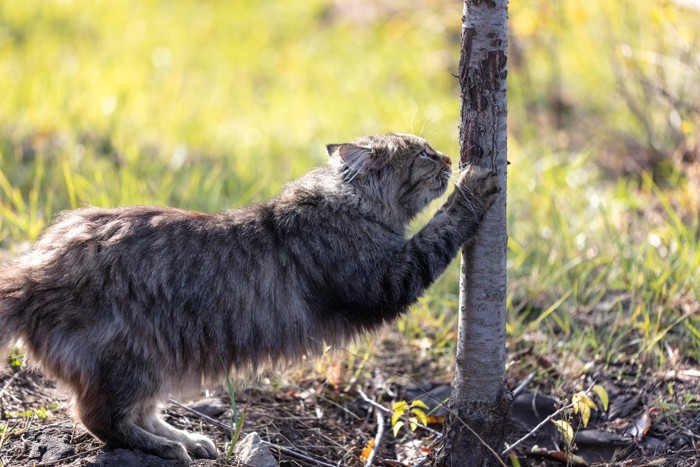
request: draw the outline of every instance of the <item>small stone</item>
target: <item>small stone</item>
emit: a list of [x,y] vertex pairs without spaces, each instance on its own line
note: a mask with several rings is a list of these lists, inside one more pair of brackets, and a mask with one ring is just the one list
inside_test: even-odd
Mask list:
[[267,447],[256,432],[252,432],[239,441],[235,448],[235,453],[239,461],[245,465],[259,467],[278,467],[277,462]]

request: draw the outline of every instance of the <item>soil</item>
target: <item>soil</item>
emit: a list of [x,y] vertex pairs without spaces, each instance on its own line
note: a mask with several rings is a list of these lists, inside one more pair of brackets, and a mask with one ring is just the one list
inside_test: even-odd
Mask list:
[[[449,377],[426,357],[388,353],[393,356],[380,364],[364,382],[353,381],[358,374],[337,368],[321,376],[290,378],[294,383],[260,380],[236,392],[237,410],[245,412],[243,434],[255,431],[259,434],[281,466],[365,466],[362,450],[378,433],[378,419],[383,423],[384,431],[373,465],[410,466],[420,463],[436,438],[436,433],[419,428],[413,433],[404,427],[395,438],[390,427],[391,414],[381,412],[362,395],[390,409],[393,402],[418,397],[433,407],[449,393]],[[610,399],[608,411],[595,410],[585,429],[576,414],[566,416],[576,432],[575,445],[568,465],[673,466],[700,467],[700,371],[689,366],[654,374],[640,369],[621,368],[583,375],[574,383],[587,388],[593,381],[605,387]],[[49,380],[28,368],[14,369],[5,366],[0,378],[0,466],[141,466],[164,467],[176,464],[137,451],[108,449],[71,418],[69,399]],[[228,394],[222,387],[203,392],[193,401],[170,401],[164,408],[164,419],[180,428],[209,435],[222,452],[219,460],[195,461],[196,466],[243,465],[233,455],[227,459],[232,414]],[[545,378],[534,380],[515,399],[508,444],[514,443],[562,405],[560,399],[552,395],[553,383]],[[514,450],[522,466],[547,466],[566,465],[565,444],[553,423],[547,422]],[[440,432],[444,409],[440,407],[430,414],[430,428]],[[526,378],[526,373],[511,369],[509,385],[512,389]],[[541,363],[541,357],[520,355],[525,370],[529,361]]]

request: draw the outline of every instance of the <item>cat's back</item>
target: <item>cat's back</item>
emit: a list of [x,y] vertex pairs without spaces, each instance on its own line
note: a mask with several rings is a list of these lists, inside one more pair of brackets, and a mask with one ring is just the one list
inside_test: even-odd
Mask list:
[[371,278],[378,264],[386,262],[405,242],[402,230],[382,221],[380,214],[367,207],[367,200],[363,198],[362,193],[349,187],[336,177],[332,167],[327,166],[316,170],[287,186],[283,193],[268,205],[269,215],[275,220],[268,223],[276,233],[270,235],[278,237],[273,253],[278,264],[290,263],[293,267],[295,275],[300,277],[306,289],[339,289],[348,278],[361,276],[363,281]]
[[339,235],[349,240],[357,239],[360,244],[371,246],[376,241],[395,243],[402,243],[404,238],[403,225],[395,226],[383,221],[381,213],[373,207],[362,191],[343,181],[337,173],[337,169],[330,165],[326,165],[289,184],[281,194],[271,202],[271,207],[277,215],[280,227],[286,230],[289,235],[298,232],[307,238]]
[[65,269],[72,263],[79,262],[86,267],[91,265],[99,266],[100,260],[125,255],[139,255],[138,250],[143,250],[142,254],[165,247],[177,249],[179,244],[187,239],[212,229],[218,223],[215,215],[186,211],[173,208],[149,206],[135,206],[131,207],[105,208],[89,207],[60,213],[44,232],[28,254],[20,258],[20,265],[30,268],[48,268],[59,260],[60,266]]

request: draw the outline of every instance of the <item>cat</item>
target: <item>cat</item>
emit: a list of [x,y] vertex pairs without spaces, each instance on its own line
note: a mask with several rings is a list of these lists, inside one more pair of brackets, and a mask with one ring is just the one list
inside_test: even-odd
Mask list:
[[432,201],[445,193],[451,174],[451,160],[418,136],[397,134],[362,137],[348,144],[328,145],[329,163],[288,184],[279,195],[267,202],[222,213],[210,214],[165,207],[85,208],[64,212],[51,223],[30,251],[0,269],[0,351],[21,340],[31,359],[73,392],[77,417],[93,435],[112,446],[137,449],[186,464],[194,458],[217,458],[217,448],[207,437],[178,430],[161,421],[158,406],[172,391],[197,388],[205,381],[220,378],[231,369],[254,369],[269,362],[287,361],[321,351],[324,344],[339,344],[358,333],[374,329],[403,313],[445,269],[462,245],[474,237],[484,215],[500,194],[494,172],[471,165],[460,173],[456,189],[430,221],[409,240],[405,235],[408,223]]

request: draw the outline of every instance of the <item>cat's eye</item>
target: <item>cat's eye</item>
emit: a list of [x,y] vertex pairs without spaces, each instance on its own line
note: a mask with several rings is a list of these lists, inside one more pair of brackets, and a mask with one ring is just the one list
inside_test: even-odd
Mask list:
[[431,159],[431,160],[435,159],[435,156],[431,154],[424,150],[419,155],[419,157],[424,158]]

